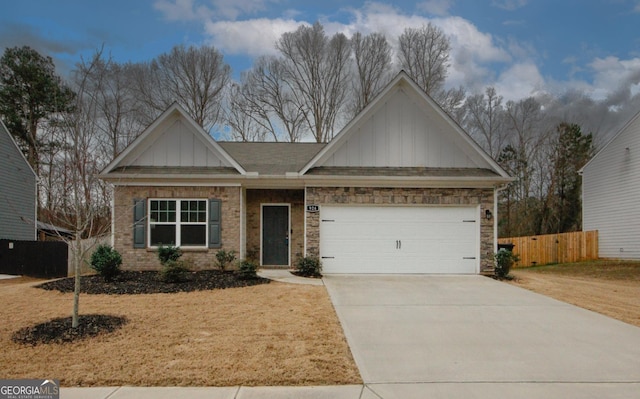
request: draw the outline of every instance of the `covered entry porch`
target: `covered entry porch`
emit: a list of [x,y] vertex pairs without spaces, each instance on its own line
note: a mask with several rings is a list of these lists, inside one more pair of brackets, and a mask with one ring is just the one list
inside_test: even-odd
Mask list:
[[296,259],[304,254],[304,189],[245,189],[246,217],[246,257],[258,261],[260,266],[267,267],[289,268],[293,265]]

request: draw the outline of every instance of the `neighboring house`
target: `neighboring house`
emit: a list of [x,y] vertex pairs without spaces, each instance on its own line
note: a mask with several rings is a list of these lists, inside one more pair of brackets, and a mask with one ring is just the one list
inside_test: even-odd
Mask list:
[[640,113],[637,113],[582,169],[582,195],[583,231],[598,230],[599,256],[605,258],[640,259]]
[[176,104],[171,106],[101,173],[101,177],[114,185],[113,234],[114,247],[122,254],[125,268],[154,269],[159,266],[154,249],[161,244],[179,245],[197,268],[214,267],[217,249],[236,250],[241,258],[256,253],[262,266],[292,266],[298,256],[320,256],[325,273],[476,273],[492,271],[496,237],[496,189],[512,179],[428,96],[402,71],[370,105],[357,116],[328,144],[216,142]]
[[13,138],[4,124],[0,120],[0,239],[23,240],[36,241],[36,211],[36,175]]
[[38,221],[37,224],[38,241],[58,241],[73,240],[75,235],[73,231],[59,226]]

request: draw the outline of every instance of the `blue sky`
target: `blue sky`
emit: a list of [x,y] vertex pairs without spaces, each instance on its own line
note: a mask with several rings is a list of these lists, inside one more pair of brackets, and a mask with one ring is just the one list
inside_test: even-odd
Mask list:
[[61,74],[66,74],[81,57],[88,57],[103,45],[116,61],[147,61],[179,44],[209,44],[218,47],[232,67],[235,77],[250,66],[256,56],[275,53],[273,43],[284,32],[293,30],[301,23],[323,22],[327,33],[342,32],[349,36],[356,31],[367,33],[377,31],[385,33],[392,44],[405,27],[418,27],[429,22],[441,27],[450,38],[452,47],[448,86],[464,85],[471,93],[492,85],[507,99],[517,99],[540,93],[559,95],[568,91],[580,91],[597,100],[604,100],[623,87],[633,95],[640,93],[640,0],[469,0],[371,1],[215,0],[23,0],[4,2],[0,22],[0,48],[28,45],[54,58]]

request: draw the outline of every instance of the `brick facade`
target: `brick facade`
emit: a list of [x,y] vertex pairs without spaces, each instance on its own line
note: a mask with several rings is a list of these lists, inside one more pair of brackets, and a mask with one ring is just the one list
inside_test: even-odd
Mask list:
[[[335,204],[370,205],[480,205],[482,212],[487,209],[493,212],[494,200],[493,189],[400,188],[344,187],[307,187],[306,192],[306,204],[320,205]],[[480,217],[480,265],[481,273],[488,273],[493,270],[494,236],[494,221]],[[306,213],[306,256],[319,256],[320,225],[320,213]]]
[[290,204],[290,223],[291,227],[290,238],[290,257],[289,262],[291,266],[297,257],[302,255],[304,251],[304,190],[290,190],[248,189],[246,192],[246,246],[248,253],[257,252],[258,257],[260,253],[261,239],[261,205],[266,204]]
[[[172,199],[221,199],[221,233],[222,249],[240,252],[240,243],[241,187],[184,187],[180,186],[162,187],[132,186],[114,186],[114,247],[123,257],[123,269],[130,270],[157,270],[161,267],[155,250],[133,247],[133,199],[163,198]],[[218,249],[183,249],[184,254],[182,259],[191,263],[194,269],[210,269],[216,267],[215,253]]]

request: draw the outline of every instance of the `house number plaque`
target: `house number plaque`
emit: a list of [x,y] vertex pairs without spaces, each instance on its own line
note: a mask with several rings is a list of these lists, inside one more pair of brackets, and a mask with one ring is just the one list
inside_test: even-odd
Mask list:
[[306,211],[309,212],[318,212],[319,210],[319,205],[307,205],[306,207]]

